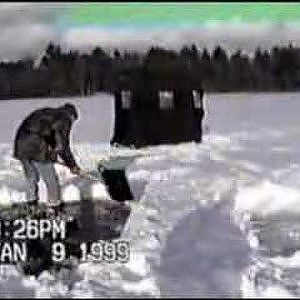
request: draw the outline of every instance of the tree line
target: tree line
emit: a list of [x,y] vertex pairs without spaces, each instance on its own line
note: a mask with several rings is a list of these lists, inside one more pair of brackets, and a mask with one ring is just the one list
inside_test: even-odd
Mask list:
[[[264,50],[257,48],[253,56],[246,55],[240,49],[229,55],[221,46],[217,46],[211,51],[205,49],[199,49],[194,45],[184,46],[178,51],[166,49],[159,47],[152,47],[145,53],[130,51],[121,52],[117,49],[111,54],[96,46],[90,53],[83,54],[73,50],[64,52],[59,45],[50,42],[38,63],[32,59],[24,59],[14,62],[0,62],[0,99],[35,97],[56,97],[63,96],[90,95],[100,91],[113,92],[121,76],[136,74],[136,70],[141,70],[147,73],[154,80],[158,81],[171,70],[174,80],[174,84],[180,80],[184,80],[184,75],[187,69],[190,77],[195,82],[201,83],[204,89],[211,92],[276,91],[300,91],[300,48],[296,47],[291,44],[286,46],[276,46],[269,50]],[[131,75],[131,81],[135,82],[135,77]]]

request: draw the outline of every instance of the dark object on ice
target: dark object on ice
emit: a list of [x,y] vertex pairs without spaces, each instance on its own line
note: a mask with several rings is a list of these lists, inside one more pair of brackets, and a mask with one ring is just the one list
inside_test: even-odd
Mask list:
[[[145,63],[145,65],[140,69],[120,77],[119,84],[115,92],[115,121],[114,134],[110,144],[139,147],[150,145],[168,144],[193,141],[198,142],[202,142],[202,121],[204,116],[203,95],[203,90],[200,83],[193,81],[189,69],[175,65],[163,73],[150,63]],[[179,69],[180,71],[174,72]]]
[[18,129],[15,138],[14,153],[14,157],[20,160],[50,161],[56,162],[58,154],[69,168],[75,168],[77,165],[70,149],[70,142],[69,137],[72,125],[75,120],[79,118],[75,107],[71,104],[66,104],[57,108],[45,108],[34,111],[24,120]]
[[125,168],[134,158],[131,160],[127,158],[118,157],[107,161],[103,161],[98,164],[98,169],[101,174],[105,184],[112,199],[119,201],[124,201],[133,200],[133,195],[130,189],[128,181],[126,177]]

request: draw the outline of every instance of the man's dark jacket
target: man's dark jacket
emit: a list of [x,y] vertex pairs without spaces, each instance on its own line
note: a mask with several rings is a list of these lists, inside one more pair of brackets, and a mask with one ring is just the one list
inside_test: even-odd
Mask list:
[[32,113],[23,121],[18,130],[15,138],[14,157],[20,160],[49,161],[56,162],[59,155],[69,168],[77,167],[77,165],[70,149],[70,133],[72,124],[74,120],[71,113],[63,107],[57,108],[46,108],[37,110]]

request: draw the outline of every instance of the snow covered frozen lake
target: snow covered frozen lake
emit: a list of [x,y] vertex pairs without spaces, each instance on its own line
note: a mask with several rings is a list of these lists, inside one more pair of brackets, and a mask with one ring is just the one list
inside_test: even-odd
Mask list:
[[[110,148],[108,143],[113,127],[113,103],[112,96],[101,94],[85,98],[2,101],[0,105],[0,202],[23,201],[26,187],[20,164],[12,158],[12,144],[16,127],[27,114],[38,107],[53,106],[70,102],[78,105],[81,118],[73,131],[74,153],[80,165],[87,170],[94,170],[98,160],[109,155],[141,153],[146,156],[137,159],[129,168],[127,174],[134,193],[140,200],[136,203],[131,203],[132,212],[122,237],[131,240],[131,258],[128,264],[101,264],[85,263],[70,271],[62,271],[58,274],[43,273],[39,278],[24,277],[12,266],[0,266],[0,296],[65,297],[92,296],[151,296],[248,297],[300,297],[300,122],[300,94],[295,93],[267,94],[207,94],[208,110],[203,144],[188,143],[171,146],[164,145],[136,150]],[[62,167],[57,167],[64,189],[64,200],[77,196],[81,186],[70,186],[72,175]],[[102,190],[95,187],[95,198]],[[144,188],[141,194],[141,184]]]

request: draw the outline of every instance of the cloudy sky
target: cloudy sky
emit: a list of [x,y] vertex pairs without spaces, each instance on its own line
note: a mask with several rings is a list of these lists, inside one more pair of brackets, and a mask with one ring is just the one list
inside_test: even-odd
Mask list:
[[230,3],[116,3],[43,3],[0,3],[0,60],[14,60],[30,55],[39,56],[49,41],[59,42],[64,49],[76,48],[86,51],[97,45],[107,49],[119,48],[126,49],[144,50],[151,45],[159,45],[171,48],[178,48],[185,44],[194,43],[201,48],[206,47],[210,49],[218,43],[230,51],[240,48],[249,53],[253,52],[256,47],[269,48],[276,44],[286,44],[290,42],[300,46],[300,3],[285,4],[281,3],[242,3],[236,4]]

